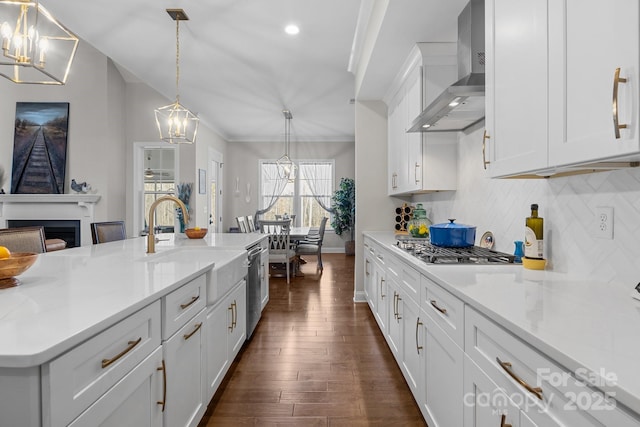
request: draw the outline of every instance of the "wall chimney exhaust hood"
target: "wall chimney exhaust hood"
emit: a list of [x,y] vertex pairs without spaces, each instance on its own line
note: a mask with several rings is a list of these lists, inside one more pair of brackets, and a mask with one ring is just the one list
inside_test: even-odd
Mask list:
[[423,111],[413,122],[407,132],[440,132],[464,130],[483,119],[485,111],[485,80],[484,67],[485,61],[484,43],[485,39],[484,26],[484,0],[471,0],[458,17],[458,39],[457,46],[458,68],[458,76],[459,80],[450,86],[429,105]]

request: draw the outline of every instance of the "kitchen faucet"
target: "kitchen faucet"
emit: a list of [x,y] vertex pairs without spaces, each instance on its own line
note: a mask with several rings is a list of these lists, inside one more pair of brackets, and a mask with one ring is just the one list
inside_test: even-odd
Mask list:
[[147,249],[146,253],[155,253],[155,236],[154,232],[155,220],[155,212],[157,205],[164,201],[173,201],[179,206],[182,211],[185,224],[189,222],[189,216],[187,208],[181,200],[175,196],[171,195],[166,195],[161,197],[154,201],[150,207],[149,212],[149,217],[148,224],[149,230],[147,238],[148,242],[147,245]]

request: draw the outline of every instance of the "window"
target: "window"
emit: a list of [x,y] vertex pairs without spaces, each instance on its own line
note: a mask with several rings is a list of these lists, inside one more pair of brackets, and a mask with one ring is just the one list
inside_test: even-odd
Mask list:
[[[145,163],[144,176],[144,205],[143,215],[145,215],[144,222],[144,230],[147,230],[148,225],[146,216],[155,200],[165,195],[175,195],[175,170],[174,172],[175,150],[172,148],[144,148]],[[155,225],[160,232],[173,232],[175,217],[175,204],[165,202],[157,206],[155,217]]]
[[[271,209],[262,216],[266,219],[275,219],[277,215],[296,215],[295,225],[314,227],[319,227],[322,218],[330,215],[320,204],[330,207],[334,186],[334,160],[314,160],[312,161],[296,161],[299,168],[295,181],[286,183],[280,197]],[[266,208],[272,199],[272,194],[276,191],[279,184],[276,162],[272,160],[263,160],[261,164],[261,209]]]

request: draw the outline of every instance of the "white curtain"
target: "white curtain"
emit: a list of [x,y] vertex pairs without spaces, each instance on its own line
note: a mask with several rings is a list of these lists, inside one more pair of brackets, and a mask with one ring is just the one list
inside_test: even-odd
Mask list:
[[300,166],[301,175],[306,182],[314,198],[323,209],[330,213],[334,212],[333,208],[330,207],[331,201],[331,195],[333,191],[332,184],[332,167],[325,163],[301,163]]
[[261,181],[262,185],[262,191],[259,197],[261,198],[260,202],[263,203],[266,199],[266,205],[263,205],[263,208],[256,211],[255,218],[256,224],[258,224],[262,214],[270,210],[276,203],[288,183],[288,179],[279,177],[278,168],[276,163],[268,163],[264,162],[261,168],[262,177]]

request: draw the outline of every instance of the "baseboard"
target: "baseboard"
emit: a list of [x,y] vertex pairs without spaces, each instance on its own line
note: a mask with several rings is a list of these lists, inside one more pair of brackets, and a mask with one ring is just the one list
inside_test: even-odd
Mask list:
[[325,253],[345,253],[345,251],[344,247],[327,247],[323,246],[322,248],[322,252]]
[[359,303],[365,303],[367,302],[366,295],[364,291],[356,291],[354,294],[354,296],[353,301]]

